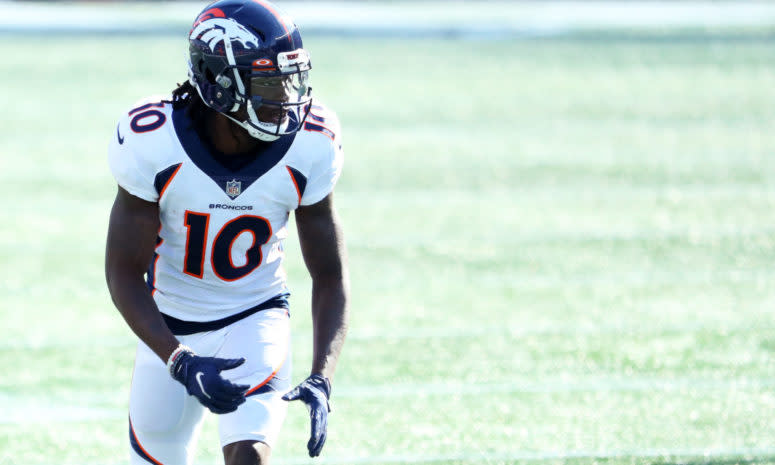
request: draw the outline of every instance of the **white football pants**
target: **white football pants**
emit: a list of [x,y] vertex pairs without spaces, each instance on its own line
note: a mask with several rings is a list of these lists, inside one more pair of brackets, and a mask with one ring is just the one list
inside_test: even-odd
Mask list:
[[[234,369],[223,371],[220,375],[237,384],[249,384],[251,388],[246,395],[247,400],[234,412],[218,416],[220,441],[221,447],[241,440],[256,440],[273,447],[286,414],[288,404],[280,397],[290,389],[291,360],[289,315],[284,307],[260,311],[219,330],[179,336],[181,343],[190,347],[198,355],[225,358],[246,358],[246,363]],[[130,464],[135,465],[190,465],[193,461],[196,442],[206,409],[196,398],[187,394],[183,385],[171,377],[164,362],[143,343],[138,342],[129,406]]]

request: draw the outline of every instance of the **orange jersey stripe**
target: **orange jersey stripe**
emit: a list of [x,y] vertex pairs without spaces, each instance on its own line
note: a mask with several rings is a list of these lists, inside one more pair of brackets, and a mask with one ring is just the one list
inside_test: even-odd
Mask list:
[[159,202],[160,202],[167,188],[170,184],[171,182],[179,171],[182,166],[182,162],[175,170],[165,184],[161,190],[159,196]]

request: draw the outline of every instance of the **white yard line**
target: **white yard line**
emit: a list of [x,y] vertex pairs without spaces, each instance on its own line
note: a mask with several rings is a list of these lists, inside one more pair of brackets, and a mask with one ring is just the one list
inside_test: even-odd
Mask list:
[[507,383],[457,383],[453,382],[435,383],[410,383],[351,386],[345,385],[337,386],[336,398],[380,398],[450,396],[477,396],[485,394],[539,394],[589,392],[669,392],[689,395],[703,392],[725,390],[731,391],[752,390],[764,390],[775,387],[775,378],[710,379],[699,377],[684,377],[678,378],[656,377],[579,376],[571,374],[558,377],[536,376],[534,380],[517,380]]
[[4,394],[0,394],[0,425],[12,425],[33,424],[50,425],[58,423],[84,422],[109,419],[118,419],[126,416],[126,412],[100,407],[94,407],[86,405],[65,405],[49,403],[40,398],[34,398]]
[[[647,29],[684,28],[769,27],[775,24],[775,6],[772,2],[754,1],[636,1],[622,2],[600,1],[531,1],[525,2],[500,0],[487,2],[448,2],[430,1],[378,3],[370,2],[282,2],[283,9],[293,16],[302,30],[327,33],[402,34],[424,33],[470,35],[502,34],[528,36],[548,36],[607,28]],[[0,31],[45,30],[104,32],[116,31],[184,33],[189,29],[191,19],[201,8],[201,2],[170,2],[160,3],[138,2],[96,5],[85,2],[54,4],[10,2],[0,2]]]
[[[752,327],[750,323],[731,325],[726,322],[701,322],[679,325],[656,325],[652,327],[644,327],[640,325],[629,326],[605,324],[586,325],[582,322],[574,322],[568,325],[555,324],[544,326],[474,326],[463,328],[418,328],[414,329],[400,328],[391,328],[388,334],[381,328],[351,328],[347,336],[348,341],[394,340],[479,339],[484,337],[511,338],[515,339],[537,336],[577,336],[614,335],[630,338],[638,336],[653,336],[683,334],[698,332],[716,332],[720,334],[775,332],[775,326],[771,325]],[[295,335],[294,339],[305,339],[303,335]]]

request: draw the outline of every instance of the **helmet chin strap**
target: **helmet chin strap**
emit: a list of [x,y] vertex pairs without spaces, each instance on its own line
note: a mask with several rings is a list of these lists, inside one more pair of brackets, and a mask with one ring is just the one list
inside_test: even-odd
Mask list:
[[240,121],[234,118],[227,114],[223,113],[229,119],[247,131],[249,135],[253,137],[262,141],[268,142],[272,142],[278,140],[279,136],[268,134],[258,129],[251,125],[246,121]]

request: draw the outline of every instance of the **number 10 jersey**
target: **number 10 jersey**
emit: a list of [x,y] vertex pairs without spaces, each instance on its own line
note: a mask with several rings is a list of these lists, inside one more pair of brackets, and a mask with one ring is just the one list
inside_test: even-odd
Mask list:
[[185,108],[173,109],[171,101],[147,100],[122,116],[108,150],[110,168],[118,184],[132,195],[159,205],[160,225],[155,252],[147,273],[147,280],[154,299],[162,313],[185,321],[204,322],[229,317],[288,291],[283,266],[283,241],[287,236],[287,224],[290,212],[300,206],[313,204],[325,198],[332,190],[341,172],[343,157],[338,119],[335,114],[319,104],[314,104],[302,129],[296,134],[282,137],[254,156],[237,156],[238,164],[230,166],[211,152],[199,137]]

